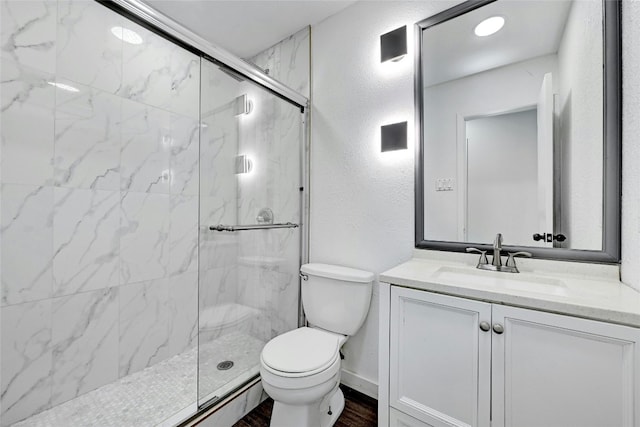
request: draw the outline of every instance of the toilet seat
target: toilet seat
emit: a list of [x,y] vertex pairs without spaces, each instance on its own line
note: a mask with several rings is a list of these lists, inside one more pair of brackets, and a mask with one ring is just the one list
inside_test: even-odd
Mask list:
[[261,358],[265,366],[271,370],[283,376],[290,377],[308,376],[325,370],[334,363],[335,359],[339,357],[340,341],[338,335],[314,328],[302,327],[278,336],[267,343],[261,352]]
[[339,350],[344,337],[330,332],[308,327],[302,327],[278,336],[267,343],[261,352],[261,374],[264,380],[274,385],[282,388],[293,389],[312,387],[322,383],[332,378],[339,372],[341,360]]
[[285,376],[287,373],[276,371],[266,366],[262,360],[260,371],[262,381],[280,389],[300,390],[314,387],[331,380],[337,378],[336,382],[339,382],[341,359],[338,357],[328,368],[323,371],[309,375],[301,376]]

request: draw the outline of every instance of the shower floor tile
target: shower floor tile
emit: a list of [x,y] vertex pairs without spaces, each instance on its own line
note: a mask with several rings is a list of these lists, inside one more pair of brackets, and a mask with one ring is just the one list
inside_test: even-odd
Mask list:
[[[199,394],[200,402],[203,403],[215,396],[219,397],[253,376],[259,373],[260,353],[266,343],[249,335],[238,333],[231,333],[201,347],[200,352]],[[217,364],[228,360],[233,361],[233,367],[227,370],[217,370]]]
[[[167,420],[190,406],[195,407],[196,400],[198,348],[194,348],[150,367],[33,416],[13,425],[17,427],[85,427],[89,426],[102,427],[137,427],[162,425]],[[251,376],[258,372],[260,352],[265,343],[242,333],[230,333],[200,347],[202,361],[200,379],[201,401],[207,391],[210,397],[223,395],[227,391],[236,387]],[[219,362],[225,360],[234,360],[234,367],[225,371],[219,371],[216,367]]]

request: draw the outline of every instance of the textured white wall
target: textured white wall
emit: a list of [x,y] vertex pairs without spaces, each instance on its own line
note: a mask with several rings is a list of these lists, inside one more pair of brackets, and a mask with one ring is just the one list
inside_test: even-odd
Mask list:
[[[310,257],[313,262],[332,262],[370,270],[379,273],[410,258],[414,243],[413,110],[413,50],[410,42],[408,57],[399,63],[379,64],[378,36],[402,25],[408,24],[408,40],[413,41],[413,23],[451,6],[456,2],[369,2],[361,1],[312,28],[312,95],[314,104],[312,112],[311,217],[311,236]],[[624,0],[623,5],[624,105],[622,275],[625,282],[640,289],[640,204],[638,186],[640,174],[640,82],[637,75],[640,68],[640,1]],[[345,368],[377,383],[377,346],[378,300],[375,294],[367,321],[361,331],[345,345]],[[409,121],[409,150],[382,155],[379,150],[379,125],[402,120]]]
[[638,188],[640,176],[640,79],[637,74],[640,69],[640,1],[633,1],[625,0],[623,4],[622,12],[623,44],[623,161],[622,216],[622,280],[640,291],[640,192]]
[[[395,2],[359,2],[312,28],[312,112],[310,258],[312,262],[336,263],[379,273],[410,258],[414,244],[413,81],[413,23],[451,6],[453,2]],[[378,298],[376,284],[369,314],[363,329],[345,344],[345,368],[377,383]],[[397,63],[380,64],[379,35],[408,24],[409,56]],[[407,120],[409,131],[409,150],[380,153],[380,125]]]

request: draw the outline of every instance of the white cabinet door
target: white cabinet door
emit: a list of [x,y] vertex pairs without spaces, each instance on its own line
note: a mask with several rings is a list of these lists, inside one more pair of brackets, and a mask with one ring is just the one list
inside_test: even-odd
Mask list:
[[491,322],[491,304],[392,286],[390,317],[390,406],[434,427],[449,426],[489,426],[491,333],[480,330],[480,322]]
[[640,427],[640,392],[637,385],[640,379],[640,329],[505,306],[494,305],[492,315],[494,327],[497,323],[504,327],[504,332],[500,334],[493,332],[492,343],[492,427]]
[[416,419],[396,410],[391,407],[389,417],[389,427],[433,427]]

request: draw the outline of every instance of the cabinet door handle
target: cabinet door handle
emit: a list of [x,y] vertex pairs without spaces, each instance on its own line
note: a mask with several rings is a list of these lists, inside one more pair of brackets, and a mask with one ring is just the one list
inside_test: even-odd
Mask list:
[[504,328],[502,324],[497,323],[493,325],[493,331],[497,334],[501,334],[504,332]]
[[489,331],[491,328],[489,323],[485,321],[483,321],[479,323],[479,325],[480,329],[485,332]]

